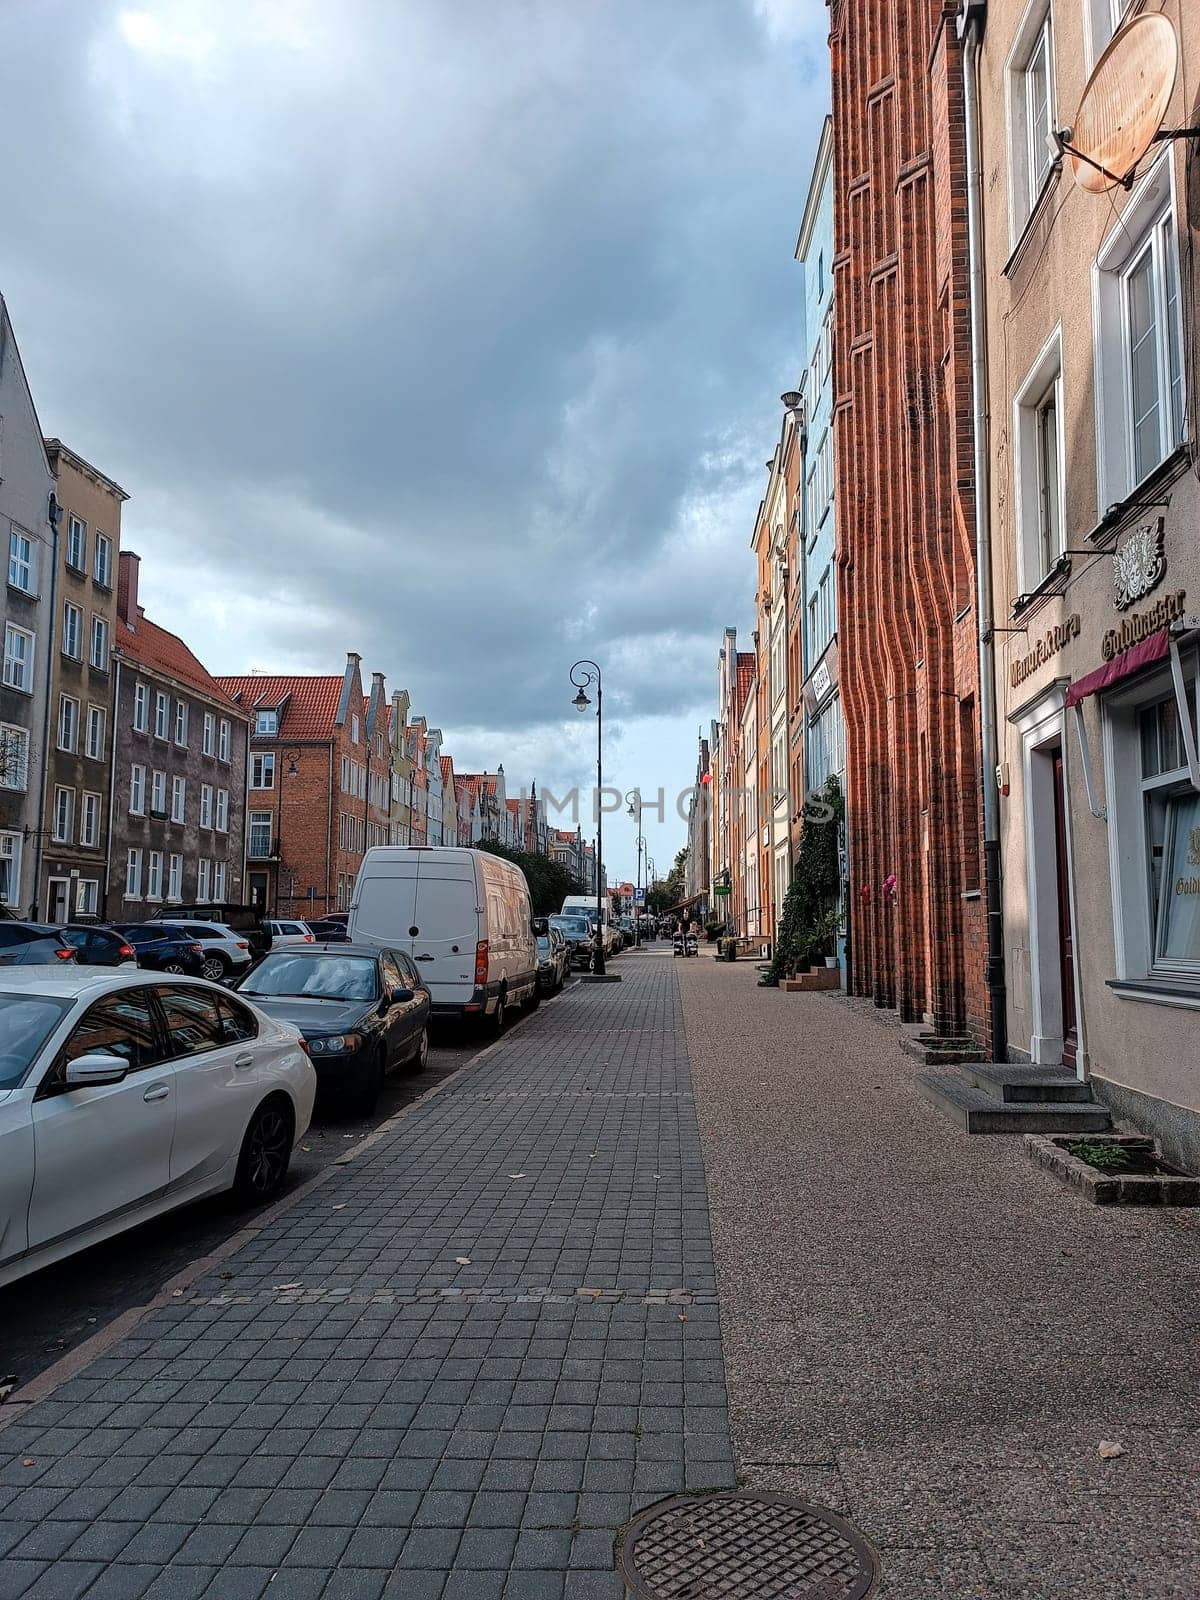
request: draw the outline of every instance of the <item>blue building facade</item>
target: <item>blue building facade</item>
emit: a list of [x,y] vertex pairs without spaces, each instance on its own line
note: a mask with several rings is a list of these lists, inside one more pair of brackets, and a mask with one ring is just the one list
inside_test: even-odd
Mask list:
[[805,402],[806,444],[802,466],[801,525],[798,546],[803,609],[803,642],[804,766],[806,793],[823,788],[831,774],[840,777],[844,792],[845,736],[838,685],[835,506],[833,428],[834,406],[834,338],[832,126],[827,117],[820,139],[795,255],[804,268],[806,370],[799,386]]

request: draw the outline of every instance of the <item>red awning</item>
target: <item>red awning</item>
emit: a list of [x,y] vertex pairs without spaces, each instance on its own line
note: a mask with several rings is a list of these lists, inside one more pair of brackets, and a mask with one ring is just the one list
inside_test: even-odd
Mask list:
[[1101,692],[1146,667],[1166,658],[1169,651],[1169,629],[1164,627],[1146,639],[1121,652],[1103,666],[1086,675],[1069,687],[1066,697],[1067,708],[1073,706],[1089,696]]

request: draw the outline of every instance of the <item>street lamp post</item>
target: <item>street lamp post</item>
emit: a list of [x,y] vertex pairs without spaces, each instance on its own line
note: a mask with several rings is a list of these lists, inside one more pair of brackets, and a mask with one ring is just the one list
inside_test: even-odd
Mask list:
[[[649,896],[652,886],[655,881],[656,866],[648,851],[646,857],[645,883],[646,887],[646,905],[649,906]],[[657,927],[654,935],[657,939]]]
[[[636,819],[639,829],[637,845],[636,889],[640,891],[642,883],[642,854],[647,842],[640,831],[640,818],[642,804],[639,791],[635,789],[623,796],[628,803],[628,815]],[[640,926],[641,910],[635,893],[634,919],[635,923],[635,948],[640,949],[641,943],[641,930]]]
[[596,692],[597,745],[596,834],[596,886],[597,920],[593,961],[593,974],[598,977],[605,977],[604,939],[603,935],[602,806],[603,784],[602,761],[602,674],[598,664],[586,658],[575,663],[570,670],[570,682],[579,690],[572,702],[580,713],[584,713],[592,703],[585,690],[594,685]]

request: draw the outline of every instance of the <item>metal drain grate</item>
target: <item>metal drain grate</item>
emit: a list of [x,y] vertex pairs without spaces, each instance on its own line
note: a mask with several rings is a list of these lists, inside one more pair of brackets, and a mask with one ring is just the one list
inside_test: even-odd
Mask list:
[[835,1513],[788,1496],[742,1492],[676,1498],[645,1510],[627,1527],[619,1564],[630,1592],[644,1600],[865,1600],[875,1589],[879,1560],[863,1535]]

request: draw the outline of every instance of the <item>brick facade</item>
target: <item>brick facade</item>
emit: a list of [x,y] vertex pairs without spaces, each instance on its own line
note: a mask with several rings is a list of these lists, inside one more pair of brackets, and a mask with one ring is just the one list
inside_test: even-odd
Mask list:
[[847,748],[852,990],[940,1032],[987,1035],[986,930],[980,891],[981,823],[972,484],[967,241],[961,59],[950,0],[835,0],[831,7],[835,221],[836,387],[835,464],[839,510],[838,607]]

